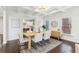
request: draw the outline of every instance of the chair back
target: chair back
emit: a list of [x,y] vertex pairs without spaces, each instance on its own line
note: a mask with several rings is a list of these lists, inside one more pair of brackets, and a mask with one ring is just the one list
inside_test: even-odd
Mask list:
[[43,37],[42,39],[43,35],[43,33],[40,33],[36,34],[32,40],[35,42],[39,42],[42,41]]
[[46,40],[50,39],[51,33],[51,31],[46,31],[44,34],[43,39]]

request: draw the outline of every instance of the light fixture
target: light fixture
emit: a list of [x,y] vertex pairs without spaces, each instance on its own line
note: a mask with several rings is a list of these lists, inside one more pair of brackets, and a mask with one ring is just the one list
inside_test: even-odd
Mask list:
[[36,9],[37,12],[41,12],[41,13],[45,12],[50,8],[47,6],[37,6]]

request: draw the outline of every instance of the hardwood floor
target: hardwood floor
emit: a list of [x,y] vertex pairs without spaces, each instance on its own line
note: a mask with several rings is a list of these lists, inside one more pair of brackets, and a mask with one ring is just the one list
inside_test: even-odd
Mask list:
[[[51,53],[74,53],[75,51],[75,43],[61,40],[63,43],[50,51],[48,52]],[[8,41],[8,43],[1,48],[0,49],[0,53],[19,53],[20,51],[19,40],[14,40],[12,41]]]
[[0,52],[3,53],[20,53],[20,51],[19,40],[11,40],[13,41],[8,41],[6,45],[4,45],[1,49],[0,47]]
[[3,38],[3,34],[0,34],[0,48],[2,46]]
[[53,49],[48,53],[75,53],[75,43],[67,41],[63,41],[62,39],[63,43],[54,49]]

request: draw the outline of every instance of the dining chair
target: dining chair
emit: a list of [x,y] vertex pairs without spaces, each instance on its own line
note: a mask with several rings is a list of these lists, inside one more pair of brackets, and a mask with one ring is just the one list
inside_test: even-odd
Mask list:
[[[27,37],[23,35],[23,40],[21,40],[20,46],[20,50],[22,50],[29,47],[27,45],[28,39]],[[20,41],[20,34],[18,34],[19,38]]]
[[49,30],[43,33],[43,40],[46,42],[50,43],[50,41],[51,31]]
[[43,33],[39,33],[35,35],[32,39],[32,44],[35,49],[36,47],[37,43],[38,45],[41,46],[42,46],[42,42],[41,44],[43,37]]

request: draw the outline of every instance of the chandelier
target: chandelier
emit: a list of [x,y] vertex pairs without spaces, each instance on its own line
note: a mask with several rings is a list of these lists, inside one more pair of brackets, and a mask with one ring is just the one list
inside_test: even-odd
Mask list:
[[36,9],[36,11],[41,13],[46,12],[49,8],[50,7],[44,6],[37,6]]

